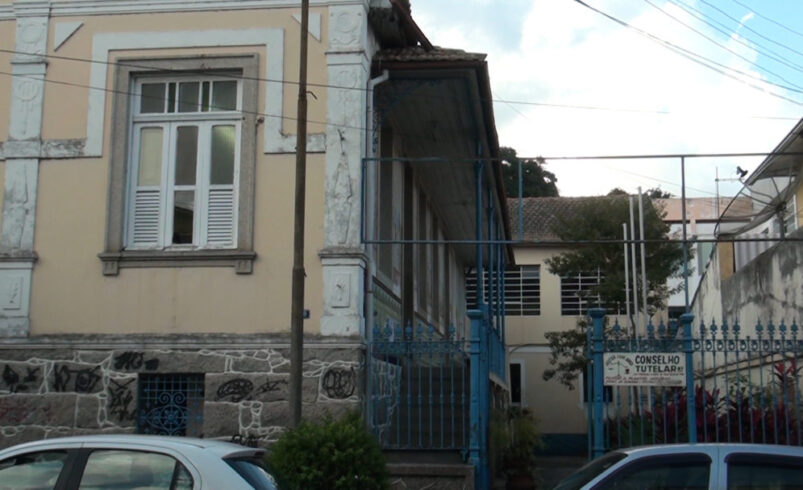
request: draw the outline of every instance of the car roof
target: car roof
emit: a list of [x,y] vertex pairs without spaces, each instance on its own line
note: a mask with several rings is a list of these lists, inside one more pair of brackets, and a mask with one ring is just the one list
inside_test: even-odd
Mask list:
[[632,456],[645,456],[653,454],[670,454],[694,452],[696,451],[705,452],[712,450],[732,452],[744,452],[762,454],[771,454],[799,456],[803,457],[803,448],[794,446],[763,444],[739,443],[684,443],[680,444],[672,444],[641,446],[615,450],[618,452],[622,452]]
[[192,448],[207,450],[221,457],[225,457],[250,454],[255,455],[261,454],[264,450],[257,448],[252,448],[225,441],[213,439],[206,439],[172,436],[133,434],[104,434],[102,435],[88,435],[53,438],[30,442],[18,445],[13,449],[34,449],[55,444],[66,445],[100,444],[117,445],[137,444],[155,446],[180,451]]

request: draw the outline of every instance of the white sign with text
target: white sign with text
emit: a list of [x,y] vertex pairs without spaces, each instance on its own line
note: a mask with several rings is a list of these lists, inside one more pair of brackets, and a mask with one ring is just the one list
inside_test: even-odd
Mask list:
[[604,371],[604,385],[609,386],[684,386],[686,381],[686,363],[685,354],[681,353],[605,353],[603,357]]

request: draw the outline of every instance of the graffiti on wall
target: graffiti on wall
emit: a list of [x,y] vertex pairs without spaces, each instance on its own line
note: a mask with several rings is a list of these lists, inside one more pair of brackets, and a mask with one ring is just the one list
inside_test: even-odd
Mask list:
[[113,363],[114,369],[119,370],[138,370],[144,367],[145,370],[153,371],[159,368],[159,359],[153,358],[146,360],[143,352],[127,351],[115,356]]
[[124,381],[119,381],[110,378],[108,388],[108,408],[110,416],[115,417],[120,422],[129,421],[134,420],[135,414],[134,408],[131,406],[134,399],[131,386],[135,380],[134,378]]
[[38,367],[25,367],[26,371],[23,375],[6,363],[2,373],[2,379],[7,389],[13,393],[25,392],[32,388],[32,385],[38,384],[40,368]]
[[328,398],[335,399],[346,399],[352,396],[356,389],[356,374],[353,368],[348,368],[337,367],[328,369],[323,377],[322,382],[322,388]]
[[61,364],[55,366],[53,372],[54,390],[58,392],[73,391],[79,393],[91,393],[97,384],[101,379],[100,370],[100,366],[89,368],[71,369],[68,365]]
[[250,400],[255,395],[272,392],[279,391],[282,385],[286,385],[288,380],[267,380],[262,384],[255,388],[253,382],[244,378],[235,378],[221,384],[216,393],[216,401],[228,401],[236,403],[245,400]]

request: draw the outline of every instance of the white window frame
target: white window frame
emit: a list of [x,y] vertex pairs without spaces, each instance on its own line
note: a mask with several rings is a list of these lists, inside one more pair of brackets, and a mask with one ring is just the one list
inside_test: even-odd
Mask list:
[[[258,113],[244,111],[238,108],[257,107],[261,86],[257,80],[259,73],[259,54],[246,52],[237,54],[175,56],[143,58],[116,58],[109,156],[109,186],[104,250],[97,255],[103,264],[102,273],[107,276],[117,276],[120,268],[165,267],[232,267],[237,274],[250,274],[257,255],[254,250],[255,196],[256,162],[258,133],[255,129],[262,121],[257,118]],[[235,168],[238,173],[231,184],[232,194],[219,196],[224,199],[213,207],[225,217],[232,216],[232,222],[225,218],[223,226],[211,226],[214,239],[203,248],[198,240],[191,247],[184,244],[161,247],[154,246],[155,238],[149,240],[151,247],[130,247],[128,224],[131,179],[138,176],[131,175],[134,127],[134,123],[146,122],[156,124],[177,121],[219,121],[228,123],[236,118],[239,134],[236,140]],[[138,92],[138,83],[164,81],[213,80],[218,77],[227,81],[238,80],[237,111],[212,111],[193,113],[139,114],[139,102],[131,95]],[[165,235],[161,229],[152,232],[152,236]],[[160,207],[168,204],[159,202]],[[223,240],[227,246],[221,247]]]
[[[137,79],[133,96],[135,109],[131,115],[129,139],[132,143],[129,154],[129,173],[126,220],[126,249],[190,250],[216,248],[235,248],[237,241],[237,214],[239,190],[240,147],[242,111],[172,112],[141,114],[142,84],[175,83],[199,82],[233,81],[237,83],[236,107],[242,108],[242,84],[237,78],[217,76],[196,76],[152,77],[144,76]],[[158,242],[152,245],[136,245],[133,240],[138,168],[141,129],[158,127],[163,129],[162,161],[160,185],[152,189],[160,191],[159,235]],[[211,166],[211,138],[212,128],[219,125],[235,126],[234,173],[232,185],[212,185],[209,181]],[[217,245],[208,243],[208,220],[210,191],[226,188],[230,186],[233,195],[232,238],[230,243]],[[192,126],[198,127],[196,184],[179,186],[175,184],[176,145],[178,128]],[[194,191],[193,235],[192,244],[172,244],[175,191]]]

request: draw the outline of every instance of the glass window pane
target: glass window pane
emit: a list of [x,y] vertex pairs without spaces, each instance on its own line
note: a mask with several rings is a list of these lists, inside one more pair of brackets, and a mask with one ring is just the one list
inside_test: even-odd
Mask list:
[[165,83],[146,83],[141,85],[141,96],[140,113],[163,113],[165,110]]
[[198,112],[199,92],[199,82],[184,82],[179,84],[179,105],[178,112]]
[[709,464],[702,462],[667,463],[657,462],[652,464],[643,466],[633,470],[625,469],[597,488],[607,490],[637,488],[707,490],[709,486]]
[[782,489],[803,488],[803,481],[802,460],[796,465],[774,464],[767,461],[756,461],[755,463],[743,462],[728,465],[728,490],[765,489]]
[[212,127],[210,183],[214,185],[219,184],[227,185],[233,183],[234,175],[235,141],[235,126],[231,125],[221,125]]
[[210,107],[210,82],[207,81],[202,83],[202,91],[201,112],[205,112],[209,111]]
[[173,231],[173,244],[193,244],[194,202],[194,191],[175,191],[174,208]]
[[0,490],[14,490],[22,488],[54,489],[67,457],[67,451],[50,451],[46,452],[31,453],[18,456],[0,462]]
[[220,111],[237,110],[237,81],[217,81],[213,83],[212,109],[215,111]]
[[196,181],[196,173],[198,146],[198,126],[181,126],[177,128],[175,164],[175,185],[195,185]]
[[172,457],[161,454],[136,451],[112,450],[98,450],[92,452],[88,459],[81,480],[79,490],[132,489],[145,488],[149,490],[170,490],[173,478],[176,462]]
[[175,112],[176,90],[176,82],[172,82],[168,84],[167,112],[170,113]]
[[138,186],[157,186],[161,184],[162,164],[163,136],[163,129],[160,127],[145,127],[140,132],[140,140],[138,170]]

